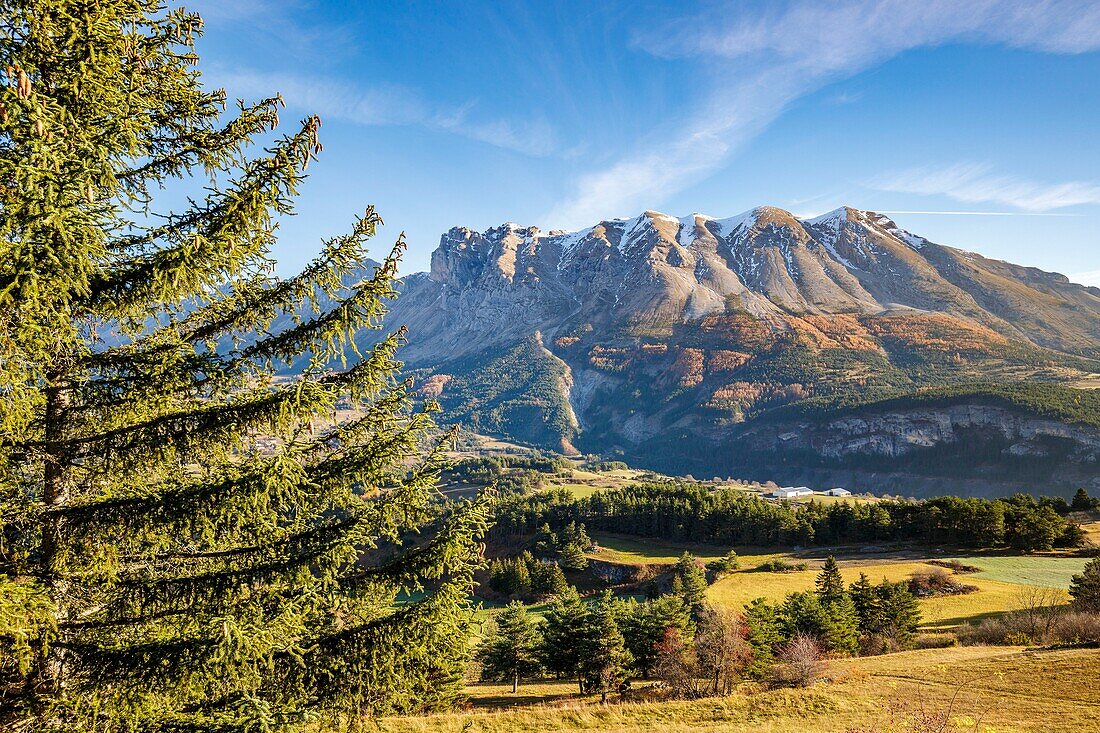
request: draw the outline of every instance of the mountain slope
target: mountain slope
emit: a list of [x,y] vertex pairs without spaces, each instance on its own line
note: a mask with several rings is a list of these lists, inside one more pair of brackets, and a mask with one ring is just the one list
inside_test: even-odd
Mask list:
[[[665,468],[682,457],[697,470],[731,472],[750,461],[741,450],[715,454],[777,407],[813,398],[827,402],[863,402],[945,385],[1037,382],[1100,386],[1100,290],[1072,284],[1064,276],[996,261],[939,244],[903,230],[882,214],[845,208],[806,221],[775,207],[762,207],[725,220],[696,215],[680,218],[650,211],[632,219],[607,221],[571,234],[507,224],[480,233],[460,227],[447,231],[433,255],[431,271],[408,277],[386,323],[409,325],[411,339],[402,356],[420,376],[437,375],[431,389],[460,423],[557,450],[570,445],[593,452],[617,451],[635,458],[658,457]],[[687,460],[686,439],[712,458]]]

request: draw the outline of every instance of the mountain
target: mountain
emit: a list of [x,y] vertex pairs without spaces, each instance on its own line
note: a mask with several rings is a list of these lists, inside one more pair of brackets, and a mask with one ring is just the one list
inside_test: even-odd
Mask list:
[[[1071,471],[1031,471],[1033,480],[1058,483],[1096,480],[1100,440],[1090,420],[1034,413],[1035,404],[1066,397],[1051,391],[1058,384],[1077,396],[1094,393],[1073,389],[1100,386],[1100,290],[1074,284],[1062,275],[1006,263],[938,244],[904,230],[884,215],[845,207],[809,220],[770,206],[730,218],[674,217],[652,211],[569,233],[510,223],[481,232],[456,227],[443,235],[429,271],[408,277],[386,323],[408,325],[410,337],[402,358],[422,381],[422,393],[441,400],[450,418],[479,430],[550,448],[621,455],[656,468],[771,478],[863,472],[889,476],[903,453],[944,456],[970,432],[1003,427],[981,466],[958,466],[949,473],[989,484],[1012,483],[1009,455],[1043,463],[1045,436],[1053,429],[1073,447],[1054,452]],[[817,434],[805,412],[779,432],[771,431],[786,405],[813,404],[813,424],[829,426],[830,409],[885,415],[879,401],[952,386],[948,403],[892,404],[894,423],[906,421],[896,410],[915,409],[942,427],[913,439],[882,436],[891,429],[877,422],[852,450],[830,450],[823,441],[782,439],[788,433]],[[1032,385],[1035,395],[998,403],[998,418],[970,423],[948,417],[968,405],[990,407],[990,385]],[[920,459],[905,464],[920,485]]]

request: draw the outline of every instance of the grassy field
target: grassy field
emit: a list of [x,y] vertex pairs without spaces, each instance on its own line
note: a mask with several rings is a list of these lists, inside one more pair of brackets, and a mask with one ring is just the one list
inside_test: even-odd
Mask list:
[[1076,558],[1041,556],[1016,557],[1012,556],[963,556],[955,558],[964,563],[982,568],[981,572],[969,574],[968,578],[984,579],[1009,583],[1068,589],[1071,577],[1081,572],[1089,558]]
[[[724,556],[729,548],[719,546],[646,539],[639,539],[599,534],[592,534],[593,539],[600,547],[600,551],[587,554],[591,558],[613,563],[637,565],[648,564],[674,564],[685,551],[704,561]],[[765,559],[776,557],[775,553],[756,553],[747,550],[746,561],[751,562],[751,558],[759,557],[761,562]]]
[[580,468],[574,468],[567,476],[549,476],[544,479],[544,488],[563,488],[567,490],[577,498],[584,498],[602,490],[620,489],[638,482],[647,472],[631,469],[621,469],[599,472],[591,471]]
[[1100,649],[1030,651],[1018,648],[968,647],[907,652],[879,657],[837,660],[828,664],[825,681],[807,689],[755,691],[749,685],[730,697],[691,701],[631,702],[601,706],[593,699],[575,697],[572,683],[551,683],[523,686],[515,697],[505,685],[472,685],[469,710],[458,713],[414,718],[393,718],[377,721],[377,730],[389,733],[487,733],[596,730],[620,733],[710,731],[768,733],[833,733],[885,723],[891,716],[905,718],[905,710],[943,711],[960,723],[960,729],[980,733],[1021,733],[1025,732],[1074,733],[1100,730],[1100,686],[1088,682],[1100,678]]
[[[986,555],[953,558],[982,568],[981,572],[959,576],[962,582],[979,587],[975,593],[922,599],[921,606],[925,628],[943,629],[1022,607],[1026,585],[1067,589],[1071,576],[1081,571],[1088,559],[1079,557]],[[771,601],[781,601],[788,593],[812,589],[823,558],[821,552],[792,553],[758,548],[737,548],[742,568],[714,583],[708,592],[713,602],[738,609],[755,598],[763,597]],[[594,537],[602,549],[588,556],[607,562],[634,565],[660,565],[674,563],[686,550],[704,561],[723,556],[727,547],[599,535]],[[846,581],[852,582],[865,572],[873,582],[908,580],[914,573],[938,570],[926,561],[929,557],[916,550],[900,550],[876,557],[854,552],[836,554]],[[779,557],[793,563],[806,562],[807,570],[779,573],[753,571],[758,564]]]
[[[960,578],[964,582],[977,586],[979,590],[970,594],[922,599],[920,603],[924,627],[931,629],[941,629],[955,626],[966,621],[976,621],[991,615],[1021,607],[1021,584],[977,578],[972,574]],[[817,571],[810,570],[781,573],[742,571],[731,574],[712,585],[708,592],[714,602],[733,608],[739,608],[755,598],[763,597],[771,601],[781,601],[788,593],[813,589]],[[934,566],[919,562],[894,562],[849,564],[841,560],[842,574],[848,583],[855,581],[861,572],[866,573],[874,583],[885,579],[896,582],[908,579],[913,573],[932,570]]]

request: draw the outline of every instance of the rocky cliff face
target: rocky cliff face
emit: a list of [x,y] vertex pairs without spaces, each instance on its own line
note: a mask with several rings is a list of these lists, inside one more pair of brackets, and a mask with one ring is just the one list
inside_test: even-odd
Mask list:
[[[1100,290],[1072,284],[1063,276],[995,261],[926,240],[877,213],[845,208],[805,220],[773,207],[762,207],[725,220],[696,215],[678,218],[648,210],[634,219],[605,221],[572,234],[507,223],[480,233],[459,227],[444,233],[428,273],[409,277],[386,322],[409,325],[410,341],[402,356],[413,369],[447,376],[439,397],[467,423],[555,448],[575,442],[584,450],[635,452],[642,446],[676,435],[718,446],[776,407],[812,398],[905,393],[922,387],[980,381],[1015,383],[1025,380],[1070,384],[1100,383]],[[1012,424],[1008,415],[988,412],[988,425],[964,426],[961,415],[938,411],[895,424],[888,419],[846,419],[826,429],[830,439],[801,437],[792,445],[831,460],[862,453],[895,456],[948,443],[963,430]],[[542,366],[525,375],[520,351]],[[492,389],[472,371],[489,370],[496,380]],[[486,390],[509,397],[487,400]],[[1016,452],[1034,450],[1025,439]]]
[[[857,485],[889,493],[968,493],[986,495],[1024,490],[1068,494],[1080,487],[1100,490],[1100,427],[1040,416],[1018,406],[990,403],[978,397],[963,397],[953,404],[886,408],[870,405],[858,413],[833,416],[825,413],[812,418],[765,420],[743,426],[727,438],[721,450],[727,466],[746,465],[751,476]],[[948,483],[953,479],[959,481],[960,489]],[[924,486],[914,478],[928,478]]]

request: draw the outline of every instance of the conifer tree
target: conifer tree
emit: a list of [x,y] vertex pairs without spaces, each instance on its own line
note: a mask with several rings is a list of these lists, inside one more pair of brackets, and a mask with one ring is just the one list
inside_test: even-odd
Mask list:
[[531,589],[538,597],[557,596],[568,591],[569,585],[562,570],[555,562],[540,562],[536,560],[528,566],[531,580]]
[[911,644],[921,620],[921,615],[918,601],[909,590],[907,582],[892,583],[885,580],[876,590],[879,598],[880,618],[880,627],[876,630],[892,642],[895,648],[905,648]]
[[[542,631],[543,639],[541,657],[543,666],[558,677],[578,678],[583,651],[590,629],[589,619],[590,611],[575,589],[570,586],[565,592],[561,593],[545,614]],[[584,693],[584,681],[579,679],[580,692]]]
[[674,587],[676,593],[682,597],[685,603],[694,613],[698,613],[705,604],[707,584],[705,572],[698,565],[695,558],[689,552],[684,552],[677,562],[675,569],[675,579],[679,581]]
[[1087,563],[1081,573],[1073,576],[1070,583],[1069,593],[1073,600],[1073,604],[1078,610],[1095,613],[1100,613],[1100,558],[1094,558]]
[[[409,385],[396,379],[400,330],[346,362],[360,328],[381,328],[404,239],[374,271],[364,270],[366,245],[381,220],[370,207],[346,235],[324,242],[319,256],[295,277],[275,278],[271,253],[279,217],[289,214],[308,165],[320,150],[316,116],[277,138],[279,97],[226,109],[225,92],[203,88],[193,44],[202,27],[200,17],[153,0],[23,0],[0,5],[0,536],[0,728],[42,731],[243,731],[280,729],[324,711],[326,719],[446,705],[459,690],[467,627],[465,600],[486,515],[481,505],[443,504],[435,487],[443,442],[427,443],[434,406],[414,410]],[[183,209],[168,210],[157,198],[165,185],[194,190]],[[333,421],[338,401],[360,407],[354,420]],[[275,379],[293,367],[300,376]]]
[[512,681],[512,693],[517,693],[520,680],[538,672],[540,668],[538,653],[541,642],[539,631],[524,605],[518,601],[514,601],[497,615],[475,654],[481,664],[483,679]]
[[1074,511],[1091,511],[1100,507],[1100,498],[1090,497],[1085,488],[1079,488],[1075,493],[1070,505],[1070,508]]
[[560,563],[562,567],[569,570],[578,571],[588,568],[588,559],[579,545],[574,543],[563,544],[560,554]]
[[643,677],[649,676],[657,659],[658,646],[666,640],[668,629],[675,629],[678,639],[686,643],[694,636],[695,624],[691,621],[690,610],[679,596],[671,595],[664,595],[654,600],[635,605],[623,616],[620,625],[627,647],[633,656],[636,667]]
[[880,601],[878,592],[865,573],[861,573],[857,582],[850,585],[849,594],[852,599],[858,621],[858,625],[861,632],[870,633],[878,629],[880,625]]
[[617,617],[619,613],[616,602],[606,590],[589,614],[589,623],[580,663],[584,692],[591,694],[600,694],[602,702],[606,702],[608,694],[622,690],[634,661],[626,647],[624,638],[619,628]]
[[842,600],[846,593],[845,586],[838,564],[834,556],[829,555],[826,559],[822,569],[815,581],[816,591],[820,600],[824,604],[834,603]]
[[751,658],[746,669],[746,674],[756,679],[764,678],[774,662],[776,650],[783,640],[783,636],[775,610],[764,598],[757,598],[745,606],[744,621],[747,632],[746,638],[751,654]]

